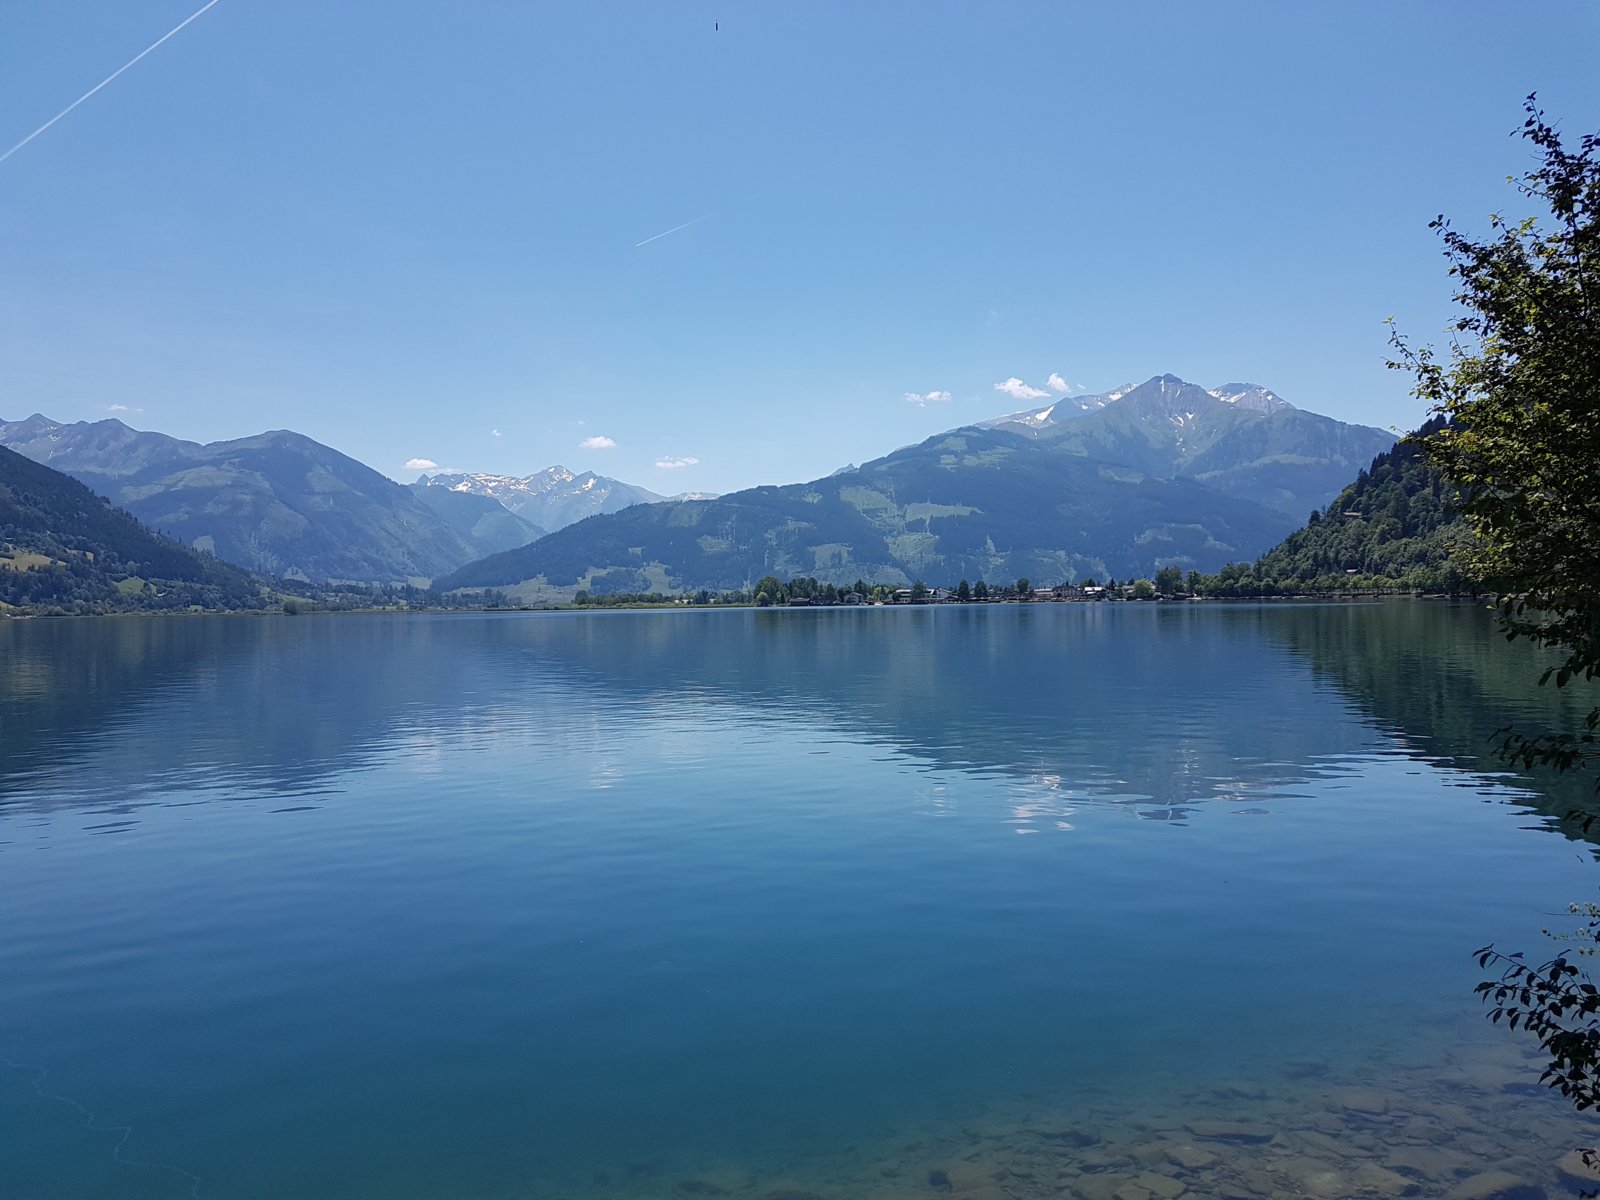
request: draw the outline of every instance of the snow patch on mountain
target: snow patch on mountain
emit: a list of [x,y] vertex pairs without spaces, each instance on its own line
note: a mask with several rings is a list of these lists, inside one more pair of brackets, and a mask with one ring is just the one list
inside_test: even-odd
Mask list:
[[489,473],[439,473],[421,476],[412,487],[438,487],[490,497],[518,516],[553,531],[593,515],[612,512],[633,504],[658,502],[668,498],[644,488],[590,472],[578,474],[559,464],[520,478]]
[[1264,386],[1248,383],[1225,383],[1208,393],[1222,402],[1230,404],[1242,410],[1258,412],[1269,415],[1276,412],[1290,409],[1294,406]]

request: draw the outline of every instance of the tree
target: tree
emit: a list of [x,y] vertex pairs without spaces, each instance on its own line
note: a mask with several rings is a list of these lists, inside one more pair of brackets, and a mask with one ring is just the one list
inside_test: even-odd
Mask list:
[[[1543,161],[1515,182],[1522,196],[1548,206],[1555,221],[1545,229],[1531,217],[1514,223],[1498,215],[1490,218],[1492,235],[1480,243],[1455,230],[1442,215],[1430,224],[1443,238],[1450,273],[1460,282],[1454,299],[1468,311],[1454,322],[1449,357],[1443,362],[1427,347],[1414,350],[1395,334],[1396,366],[1415,374],[1414,393],[1448,421],[1424,441],[1429,460],[1459,492],[1458,504],[1478,537],[1462,551],[1467,571],[1498,597],[1501,624],[1507,638],[1527,638],[1563,656],[1541,678],[1562,687],[1572,679],[1600,677],[1600,135],[1584,135],[1575,153],[1567,150],[1530,95],[1521,135],[1538,149]],[[1514,761],[1575,767],[1595,758],[1599,705],[1588,713],[1582,733],[1507,734],[1501,752]]]
[[1157,592],[1150,580],[1140,578],[1132,584],[1132,598],[1140,600],[1152,599]]
[[[1569,152],[1530,95],[1521,134],[1541,155],[1538,165],[1513,182],[1522,196],[1549,208],[1552,225],[1492,216],[1490,237],[1476,242],[1439,217],[1430,226],[1441,235],[1464,315],[1455,321],[1447,360],[1394,334],[1392,366],[1414,373],[1414,393],[1448,422],[1422,439],[1429,459],[1458,493],[1456,501],[1476,534],[1476,544],[1462,549],[1468,573],[1497,595],[1502,631],[1557,652],[1558,660],[1540,677],[1559,686],[1600,675],[1600,288],[1600,136],[1587,135]],[[1479,965],[1502,973],[1477,988],[1492,1005],[1490,1018],[1533,1031],[1550,1060],[1542,1078],[1584,1110],[1600,1102],[1600,991],[1564,954],[1536,967],[1489,946],[1478,952]],[[1594,760],[1599,706],[1589,710],[1581,733],[1507,734],[1500,753],[1513,761],[1570,769]],[[1600,943],[1600,921],[1592,921],[1586,937]]]
[[1031,595],[1032,589],[1031,581],[1026,577],[1020,577],[1016,583],[1016,591],[1019,598],[1026,599]]
[[1166,566],[1157,571],[1154,581],[1154,587],[1156,591],[1164,595],[1174,595],[1183,590],[1183,575],[1181,569],[1176,566]]
[[973,587],[973,598],[981,601],[989,599],[990,591],[988,584],[980,578]]
[[926,598],[928,593],[925,584],[919,579],[913,583],[911,590],[911,600],[914,604],[920,602]]
[[958,585],[956,594],[959,601],[966,602],[972,598],[972,591],[968,580],[962,579]]

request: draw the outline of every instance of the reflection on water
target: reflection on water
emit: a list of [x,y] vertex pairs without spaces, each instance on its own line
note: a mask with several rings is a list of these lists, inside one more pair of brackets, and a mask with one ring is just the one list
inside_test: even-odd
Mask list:
[[[1416,604],[1178,607],[1174,606],[563,614],[499,617],[45,621],[0,623],[0,792],[47,804],[92,795],[129,801],[174,781],[240,781],[289,793],[309,791],[420,740],[462,746],[525,719],[531,692],[543,702],[668,718],[675,710],[714,720],[805,722],[911,754],[941,768],[1000,772],[1032,783],[1046,805],[1083,794],[1147,803],[1146,816],[1170,820],[1199,799],[1293,798],[1296,782],[1340,769],[1341,757],[1383,748],[1503,777],[1485,752],[1497,727],[1575,727],[1593,694],[1534,687],[1539,661],[1526,645],[1506,646],[1478,609]],[[1582,805],[1583,781],[1541,778],[1533,797]],[[65,761],[75,763],[70,789],[61,788]]]
[[[1526,810],[1565,812],[1567,793],[1484,761],[1487,734],[1506,720],[1563,720],[1585,702],[1532,689],[1533,656],[1498,640],[1482,612],[1438,606],[1109,606],[27,622],[0,624],[0,930],[0,1054],[22,1066],[0,1069],[0,1192],[182,1196],[191,1171],[207,1196],[980,1195],[1238,1194],[1442,1193],[1485,1163],[1547,1188],[1562,1187],[1553,1159],[1588,1127],[1526,1087],[1525,1046],[1481,1022],[1468,951],[1491,937],[1534,945],[1549,911],[1593,887],[1587,855],[1527,828]],[[1209,1118],[1265,1135],[1193,1126]]]

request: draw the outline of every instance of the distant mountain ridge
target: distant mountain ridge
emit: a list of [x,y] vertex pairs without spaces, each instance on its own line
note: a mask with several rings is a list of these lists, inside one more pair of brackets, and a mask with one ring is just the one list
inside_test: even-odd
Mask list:
[[1308,509],[1327,502],[1367,461],[1393,443],[1393,435],[1295,409],[1267,388],[1233,383],[1211,391],[1166,374],[1101,395],[1064,399],[1053,405],[950,431],[863,465],[803,484],[749,489],[706,502],[650,505],[590,518],[523,548],[487,558],[438,581],[439,588],[525,585],[554,594],[566,589],[627,591],[742,587],[766,574],[811,576],[836,584],[862,577],[884,582],[1033,579],[1150,575],[1164,564],[1208,571],[1260,554],[1296,527]]
[[559,464],[520,478],[488,473],[426,473],[410,486],[420,492],[446,491],[489,497],[514,515],[552,532],[591,516],[618,511],[631,505],[664,501],[669,498],[645,488],[591,472],[575,473]]
[[36,413],[23,422],[0,422],[0,444],[70,475],[106,495],[146,525],[230,562],[286,578],[372,582],[425,581],[476,559],[488,550],[418,500],[412,491],[359,462],[298,433],[282,430],[204,445],[132,428],[117,419],[63,424]]

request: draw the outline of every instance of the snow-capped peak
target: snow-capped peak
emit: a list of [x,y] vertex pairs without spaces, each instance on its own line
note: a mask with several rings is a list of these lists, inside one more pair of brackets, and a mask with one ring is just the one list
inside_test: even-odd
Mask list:
[[1244,410],[1269,414],[1294,407],[1281,397],[1264,386],[1248,383],[1225,383],[1208,393],[1222,402],[1230,404]]

